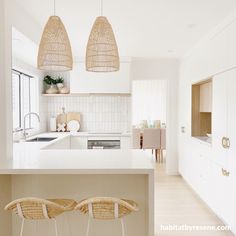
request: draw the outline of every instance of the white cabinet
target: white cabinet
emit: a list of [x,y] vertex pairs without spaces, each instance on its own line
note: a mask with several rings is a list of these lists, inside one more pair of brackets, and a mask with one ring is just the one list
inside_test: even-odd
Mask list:
[[45,147],[44,149],[70,149],[70,137],[66,137],[64,138],[63,138],[59,140],[57,140],[51,144]]
[[210,189],[208,191],[210,195],[211,193],[211,200],[208,204],[221,219],[227,224],[232,227],[232,230],[235,234],[236,230],[236,188],[234,187],[236,182],[236,175],[232,174],[231,172],[229,176],[227,176],[223,175],[222,171],[222,167],[218,164],[212,163],[211,166],[208,183]]
[[200,85],[200,112],[212,112],[212,82],[210,81],[211,82],[204,83]]
[[216,159],[222,166],[236,174],[236,112],[236,107],[235,103],[236,99],[236,70],[234,69],[216,76],[215,76],[213,84],[213,117],[212,121],[213,127],[212,137],[214,153]]
[[212,121],[212,142],[214,159],[220,164],[224,166],[226,165],[227,161],[227,152],[225,148],[223,148],[222,143],[222,138],[227,136],[227,75],[223,74],[215,77],[214,76],[213,83],[213,100]]
[[[180,135],[179,149],[181,150],[179,158],[180,162],[180,172],[184,178],[207,204],[227,225],[231,226],[234,234],[236,234],[236,147],[236,69],[214,76],[212,80],[212,145],[201,145],[197,139],[191,137],[190,131],[191,117],[191,105],[189,101],[191,101],[191,90],[187,83],[182,84],[179,91],[180,93],[180,106],[181,110],[180,115],[180,125],[186,126],[186,133]],[[227,149],[222,146],[222,137],[228,137],[230,141],[230,147]],[[222,174],[222,168],[229,172],[229,176]]]
[[229,171],[234,173],[235,175],[236,173],[236,70],[233,70],[228,79],[228,101],[227,105],[228,113],[228,132],[227,136],[228,136],[230,142],[230,146],[228,150],[228,161]]
[[87,137],[81,137],[71,136],[70,147],[72,149],[87,149]]
[[120,62],[120,70],[116,72],[103,73],[101,72],[97,73],[93,72],[87,72],[85,68],[85,62],[80,62],[74,63],[73,69],[70,73],[70,92],[73,93],[107,93],[105,94],[114,93],[122,94],[130,93],[131,89],[130,70],[130,62]]
[[131,137],[121,137],[120,143],[121,149],[131,149]]

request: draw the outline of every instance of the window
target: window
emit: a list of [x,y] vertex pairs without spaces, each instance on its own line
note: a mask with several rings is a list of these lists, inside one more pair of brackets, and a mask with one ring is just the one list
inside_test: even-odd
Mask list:
[[167,88],[165,80],[134,80],[132,90],[132,125],[139,125],[142,120],[152,121],[155,120],[159,120],[163,123],[166,123],[166,96]]
[[[13,116],[13,130],[16,131],[22,129],[24,125],[24,117],[27,113],[32,112],[37,112],[37,114],[39,109],[38,102],[38,82],[37,78],[33,77],[22,72],[16,70],[12,70],[12,94]],[[37,122],[33,116],[32,117],[28,117],[26,121],[26,128],[28,129],[32,129],[36,127],[37,123]]]

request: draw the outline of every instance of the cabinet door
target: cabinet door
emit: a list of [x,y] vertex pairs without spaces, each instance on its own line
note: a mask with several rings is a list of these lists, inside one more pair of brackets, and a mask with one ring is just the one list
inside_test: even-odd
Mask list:
[[223,137],[227,137],[227,75],[228,74],[224,73],[213,78],[213,97],[212,124],[212,139],[213,155],[213,159],[220,164],[224,166],[226,165],[227,161],[227,149],[225,149],[222,145],[222,139]]
[[130,93],[130,64],[129,62],[124,62],[120,63],[120,70],[116,72],[103,73],[101,72],[97,73],[91,72],[87,72],[85,68],[85,63],[80,62],[74,64],[74,68],[70,73],[70,89],[71,93]]
[[228,137],[230,141],[230,147],[228,150],[228,155],[229,167],[230,171],[235,173],[236,175],[236,71],[235,69],[228,72],[227,71],[228,77],[228,81],[227,79],[228,85],[228,132]]

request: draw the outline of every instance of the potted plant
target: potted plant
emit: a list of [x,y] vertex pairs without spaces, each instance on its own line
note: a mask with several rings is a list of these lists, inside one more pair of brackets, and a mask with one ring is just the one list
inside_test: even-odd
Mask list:
[[56,84],[59,90],[62,88],[63,88],[64,84],[62,83],[64,83],[64,79],[60,76],[58,76],[56,80]]
[[44,80],[43,80],[46,85],[50,87],[46,90],[47,95],[48,94],[53,94],[58,93],[58,89],[54,86],[57,84],[55,79],[54,79],[49,75],[48,75],[44,77]]

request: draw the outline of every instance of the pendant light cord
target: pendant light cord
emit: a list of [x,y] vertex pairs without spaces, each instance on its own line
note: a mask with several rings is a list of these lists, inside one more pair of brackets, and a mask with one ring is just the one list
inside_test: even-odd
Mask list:
[[54,17],[56,14],[56,0],[54,0]]
[[103,0],[101,0],[101,16],[103,16]]

